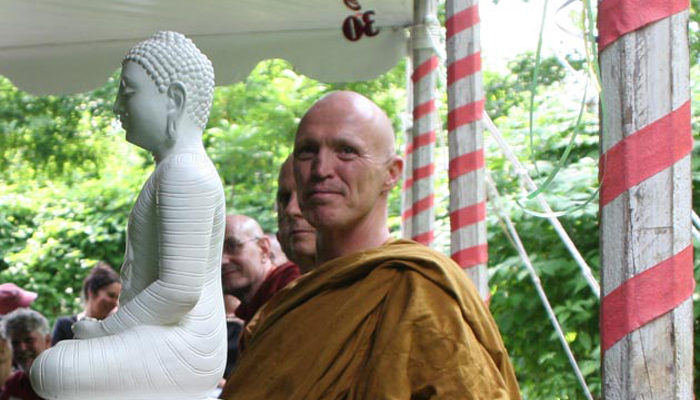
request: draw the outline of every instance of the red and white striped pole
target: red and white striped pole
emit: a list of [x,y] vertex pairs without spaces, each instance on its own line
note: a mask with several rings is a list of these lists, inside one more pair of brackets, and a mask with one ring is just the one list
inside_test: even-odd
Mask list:
[[478,0],[448,0],[446,4],[447,52],[447,69],[449,164],[451,247],[452,258],[464,269],[475,284],[483,299],[487,300],[489,296],[488,279],[486,267],[487,258],[486,223],[486,201],[482,117],[484,109],[484,95],[482,83]]
[[413,72],[411,76],[413,88],[413,122],[411,142],[407,144],[406,151],[407,158],[410,158],[410,175],[405,175],[404,190],[411,192],[403,197],[410,200],[410,204],[406,204],[403,214],[404,226],[410,225],[410,230],[405,229],[404,234],[408,233],[410,238],[428,246],[434,240],[434,151],[436,132],[439,126],[439,117],[436,102],[437,71],[439,63],[430,35],[436,33],[433,28],[439,28],[435,0],[416,0],[414,4],[414,26],[412,30],[412,54]]
[[[401,234],[403,238],[412,238],[412,219],[407,211],[412,208],[413,191],[412,182],[413,171],[412,167],[413,163],[412,156],[413,118],[411,111],[411,117],[406,116],[404,119],[404,134],[405,140],[404,163],[402,193],[402,200],[401,209],[402,213],[401,226]],[[413,107],[413,84],[411,79],[413,68],[412,58],[409,56],[406,63],[406,109],[412,111]]]
[[598,22],[603,101],[600,168],[601,190],[600,194],[602,270],[601,345],[603,364],[603,397],[607,399],[693,399],[693,328],[692,295],[695,284],[693,277],[693,252],[691,240],[691,185],[690,154],[693,144],[690,121],[688,31],[688,0],[605,0],[599,3]]

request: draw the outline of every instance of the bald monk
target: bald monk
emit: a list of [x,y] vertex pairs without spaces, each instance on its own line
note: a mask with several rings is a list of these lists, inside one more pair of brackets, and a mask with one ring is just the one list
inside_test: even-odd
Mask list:
[[392,126],[386,115],[367,98],[353,92],[333,92],[317,102],[301,120],[295,139],[293,164],[301,208],[306,219],[317,228],[317,266],[299,279],[294,287],[282,290],[262,308],[244,333],[246,347],[237,370],[229,379],[222,394],[223,399],[291,399],[367,399],[520,399],[516,378],[496,325],[476,290],[459,267],[447,257],[412,241],[391,239],[387,226],[387,196],[402,174],[402,161],[395,153]]
[[224,242],[222,257],[221,271],[223,292],[237,297],[242,303],[235,309],[235,315],[246,323],[254,316],[258,309],[278,291],[296,279],[300,274],[299,268],[295,265],[286,264],[278,266],[273,263],[270,240],[264,233],[257,221],[245,215],[227,215]]
[[303,274],[312,269],[315,263],[316,247],[316,230],[304,217],[299,206],[296,183],[293,171],[293,157],[289,156],[281,166],[278,178],[278,187],[276,199],[276,206],[278,217],[278,228],[277,237],[282,249],[289,260],[299,266]]

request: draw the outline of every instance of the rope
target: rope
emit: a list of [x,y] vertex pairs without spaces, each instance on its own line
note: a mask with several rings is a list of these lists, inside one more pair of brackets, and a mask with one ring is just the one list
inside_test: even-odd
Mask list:
[[487,170],[486,175],[487,188],[492,205],[500,221],[506,224],[508,231],[506,234],[514,245],[519,255],[527,269],[542,303],[545,308],[550,320],[556,331],[563,348],[581,386],[586,396],[590,400],[594,400],[586,383],[582,373],[568,344],[562,329],[554,312],[543,288],[540,280],[534,268],[515,228],[509,216],[501,210],[498,204],[500,196],[492,180],[489,172]]
[[445,48],[444,44],[442,42],[442,26],[435,16],[426,16],[426,22],[422,24],[415,24],[410,27],[411,32],[411,36],[413,40],[412,47],[415,49],[431,49],[433,53],[437,55],[442,62],[446,59]]
[[[590,268],[563,227],[542,195],[540,194],[536,198],[540,205],[546,212],[546,217],[550,222],[561,239],[579,266],[583,275],[591,289],[599,300],[600,298],[600,286],[598,282],[594,277]],[[484,122],[506,157],[513,165],[517,174],[520,178],[521,184],[525,185],[529,191],[533,192],[537,190],[537,187],[530,177],[522,164],[517,158],[510,147],[501,135],[498,129],[488,115],[484,113]]]

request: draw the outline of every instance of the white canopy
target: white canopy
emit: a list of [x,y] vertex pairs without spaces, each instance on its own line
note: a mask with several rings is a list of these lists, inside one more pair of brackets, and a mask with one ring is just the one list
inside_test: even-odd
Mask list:
[[[243,79],[260,60],[272,58],[282,58],[290,61],[299,72],[322,81],[349,81],[370,79],[393,67],[406,52],[407,35],[406,29],[412,22],[413,0],[0,0],[0,72],[20,88],[35,94],[51,94],[74,93],[90,90],[104,83],[119,66],[123,56],[130,47],[160,30],[174,30],[189,36],[214,64],[217,84],[224,85]],[[351,41],[343,35],[343,25],[346,19],[353,16],[362,23],[354,27],[364,26],[363,15],[368,12],[366,21],[374,20],[373,27],[379,31],[376,35],[361,35],[360,40]]]

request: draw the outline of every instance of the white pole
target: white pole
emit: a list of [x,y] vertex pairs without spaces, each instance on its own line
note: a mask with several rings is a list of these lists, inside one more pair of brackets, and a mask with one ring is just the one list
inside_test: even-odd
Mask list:
[[439,124],[439,118],[436,101],[436,89],[438,61],[431,37],[439,26],[435,0],[416,0],[414,4],[414,24],[411,33],[413,71],[411,76],[413,99],[413,121],[411,141],[407,146],[411,174],[405,178],[404,190],[411,193],[404,198],[410,199],[411,208],[406,208],[403,213],[404,222],[410,220],[410,229],[405,229],[410,238],[426,245],[430,245],[434,238],[434,157],[435,139]]
[[401,210],[402,214],[401,225],[401,236],[404,238],[412,238],[412,219],[411,214],[413,194],[413,188],[412,181],[413,171],[412,167],[413,163],[412,139],[413,125],[412,111],[413,105],[413,83],[411,79],[413,64],[412,55],[408,54],[406,66],[406,100],[407,110],[404,120],[404,135],[405,139],[404,162],[403,180],[402,187],[402,201]]

